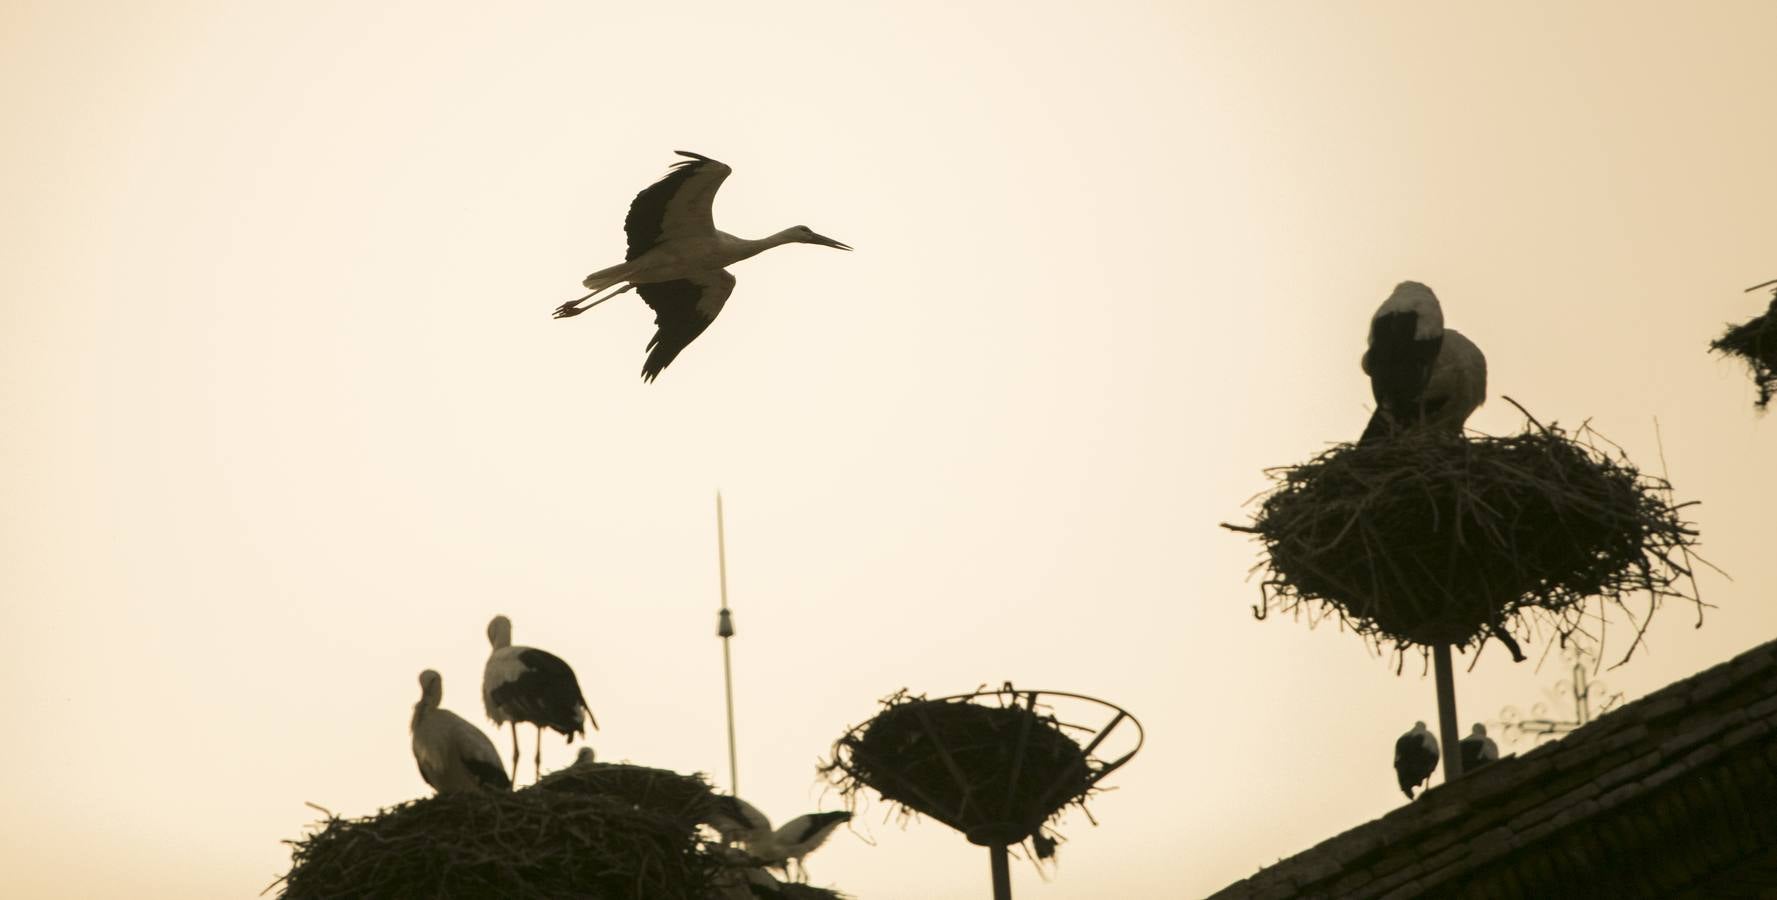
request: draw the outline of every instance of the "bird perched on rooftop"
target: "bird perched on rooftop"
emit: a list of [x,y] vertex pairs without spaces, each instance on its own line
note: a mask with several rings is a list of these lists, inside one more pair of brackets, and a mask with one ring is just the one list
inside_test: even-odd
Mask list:
[[1486,390],[1486,359],[1478,347],[1462,333],[1444,327],[1441,306],[1432,291],[1423,284],[1409,281],[1399,284],[1371,319],[1368,347],[1360,363],[1363,370],[1370,378],[1376,407],[1358,443],[1369,444],[1405,429],[1424,427],[1459,435],[1469,415],[1484,402]]
[[1414,797],[1414,788],[1426,786],[1439,761],[1440,747],[1436,737],[1431,734],[1422,720],[1397,740],[1395,747],[1394,765],[1400,787],[1410,800]]
[[410,727],[413,753],[422,778],[439,793],[478,790],[510,791],[511,784],[498,753],[490,739],[480,730],[452,712],[440,708],[442,686],[440,673],[427,669],[418,676],[423,695],[415,707]]
[[747,843],[747,852],[768,867],[782,869],[788,878],[794,870],[798,882],[807,882],[807,872],[802,859],[826,841],[833,831],[852,818],[852,813],[844,811],[806,814],[796,817],[769,834],[761,836]]
[[511,621],[501,614],[490,621],[486,630],[492,649],[484,669],[483,698],[488,717],[498,725],[511,722],[513,735],[513,778],[515,782],[519,755],[517,724],[523,721],[537,726],[536,774],[540,778],[541,732],[546,727],[565,735],[570,744],[576,735],[584,736],[587,721],[597,731],[598,725],[586,701],[573,671],[563,660],[543,650],[511,644]]
[[[556,308],[555,318],[572,317],[633,288],[656,314],[657,331],[648,345],[641,378],[650,382],[715,320],[737,282],[725,269],[770,248],[789,243],[810,243],[849,251],[853,248],[799,225],[759,239],[742,239],[715,229],[711,208],[716,191],[733,170],[723,163],[695,153],[675,151],[688,159],[675,163],[667,175],[635,196],[624,224],[629,246],[625,262],[592,273],[582,281],[589,294]],[[614,286],[619,289],[582,306],[585,301]]]
[[1460,740],[1459,745],[1462,762],[1462,771],[1465,775],[1498,759],[1498,748],[1494,741],[1487,736],[1485,726],[1476,722],[1472,727],[1471,734]]

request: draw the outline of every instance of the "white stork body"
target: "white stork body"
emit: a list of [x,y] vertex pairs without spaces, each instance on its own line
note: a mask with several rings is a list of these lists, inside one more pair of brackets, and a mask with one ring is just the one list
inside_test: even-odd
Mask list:
[[570,743],[576,735],[584,736],[587,721],[596,731],[598,727],[571,668],[561,659],[545,651],[511,644],[511,622],[504,616],[496,616],[488,625],[487,633],[492,649],[484,670],[483,695],[487,716],[498,725],[511,722],[513,734],[513,778],[515,782],[519,753],[517,726],[520,721],[537,726],[536,773],[540,777],[541,733],[545,726],[565,735]]
[[1461,333],[1445,328],[1440,304],[1429,288],[1416,282],[1402,282],[1372,317],[1368,348],[1361,361],[1362,370],[1370,376],[1376,408],[1358,443],[1368,444],[1405,429],[1424,427],[1459,435],[1469,415],[1483,403],[1486,390],[1486,360],[1477,346]]
[[[649,382],[712,323],[734,288],[735,280],[724,269],[772,247],[788,243],[808,243],[848,250],[849,246],[816,233],[804,226],[796,226],[760,239],[743,239],[714,229],[711,206],[716,192],[732,170],[727,165],[697,154],[676,151],[689,160],[675,163],[667,176],[637,195],[624,222],[629,245],[626,262],[589,274],[582,283],[591,293],[556,308],[555,318],[572,317],[633,288],[656,313],[657,332],[649,344],[642,377]],[[582,307],[581,303],[614,286],[619,289]]]
[[1424,786],[1438,765],[1440,749],[1438,741],[1429,731],[1423,721],[1418,721],[1415,726],[1396,741],[1394,763],[1399,785],[1408,798],[1412,800],[1414,788]]
[[758,809],[740,798],[729,795],[718,795],[711,811],[705,818],[705,822],[715,829],[725,842],[747,844],[766,839],[773,833],[769,819]]
[[747,844],[747,851],[769,868],[782,868],[788,878],[794,868],[796,881],[807,882],[807,871],[801,860],[826,841],[833,831],[852,818],[852,812],[840,812],[815,813],[799,816],[767,835],[761,836]]
[[511,784],[498,753],[490,739],[480,730],[452,712],[440,708],[442,691],[441,676],[433,670],[426,670],[419,675],[422,698],[415,706],[410,728],[415,759],[423,779],[440,793],[479,790],[510,791]]
[[1459,742],[1464,775],[1497,760],[1498,756],[1498,748],[1494,741],[1487,736],[1484,725],[1477,723],[1472,726],[1471,734]]

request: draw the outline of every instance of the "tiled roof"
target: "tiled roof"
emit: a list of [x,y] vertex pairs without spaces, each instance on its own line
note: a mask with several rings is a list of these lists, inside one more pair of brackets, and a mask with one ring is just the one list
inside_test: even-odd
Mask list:
[[1434,787],[1410,804],[1286,859],[1213,895],[1215,899],[1353,897],[1574,898],[1777,897],[1777,643],[1773,641],[1611,712],[1567,736],[1520,756],[1509,756],[1447,785]]

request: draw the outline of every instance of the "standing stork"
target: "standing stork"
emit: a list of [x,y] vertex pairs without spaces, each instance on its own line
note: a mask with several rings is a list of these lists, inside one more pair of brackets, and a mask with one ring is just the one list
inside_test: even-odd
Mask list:
[[807,882],[807,871],[801,859],[826,841],[833,831],[852,818],[852,812],[838,811],[834,812],[804,814],[793,819],[769,834],[758,837],[747,844],[747,851],[769,868],[781,868],[789,878],[793,868],[798,882]]
[[513,780],[516,781],[519,756],[518,723],[527,722],[537,726],[536,775],[540,777],[541,733],[545,726],[564,735],[571,744],[575,735],[584,736],[587,720],[595,731],[599,727],[571,668],[560,658],[543,650],[511,644],[511,622],[503,614],[490,620],[487,633],[492,649],[484,670],[483,695],[487,715],[497,725],[511,722],[513,737]]
[[1480,723],[1475,723],[1469,736],[1462,739],[1459,743],[1462,761],[1462,770],[1465,775],[1498,759],[1498,749],[1496,743],[1487,736],[1485,726]]
[[1398,739],[1395,746],[1394,765],[1399,785],[1408,798],[1412,800],[1414,788],[1424,786],[1438,765],[1440,749],[1438,741],[1429,731],[1423,720],[1415,723],[1414,727]]
[[439,793],[489,789],[503,792],[511,790],[511,780],[507,777],[502,760],[492,742],[482,731],[452,712],[440,708],[442,686],[440,673],[427,669],[418,676],[423,695],[415,707],[410,727],[413,753],[422,778]]
[[[625,262],[589,274],[582,283],[591,293],[557,307],[554,318],[572,317],[633,288],[656,314],[657,331],[648,345],[641,378],[650,382],[690,343],[703,333],[718,315],[737,282],[724,269],[774,246],[790,243],[807,243],[847,250],[853,248],[798,225],[760,239],[743,239],[715,229],[711,207],[717,190],[732,171],[728,165],[694,153],[674,151],[689,159],[674,163],[668,175],[636,195],[624,223],[629,247]],[[615,291],[581,306],[584,301],[614,286]]]
[[1421,427],[1460,435],[1468,417],[1484,402],[1486,391],[1486,359],[1478,347],[1462,333],[1444,327],[1441,306],[1429,287],[1416,282],[1402,282],[1376,312],[1371,322],[1368,348],[1361,361],[1362,370],[1370,376],[1376,408],[1358,443],[1370,444],[1400,430]]

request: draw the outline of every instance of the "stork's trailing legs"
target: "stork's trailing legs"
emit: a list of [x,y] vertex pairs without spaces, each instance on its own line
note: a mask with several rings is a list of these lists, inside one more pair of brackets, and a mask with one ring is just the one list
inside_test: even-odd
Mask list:
[[553,317],[558,318],[571,317],[582,313],[607,300],[633,289],[636,285],[626,284],[620,288],[584,306],[576,306],[599,292],[595,291],[573,301],[563,304],[554,311]]

